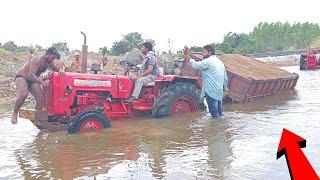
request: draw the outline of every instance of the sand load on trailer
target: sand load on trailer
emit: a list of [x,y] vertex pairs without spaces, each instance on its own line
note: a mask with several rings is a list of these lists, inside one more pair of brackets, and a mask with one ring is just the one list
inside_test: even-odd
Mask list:
[[298,79],[298,74],[292,73],[260,61],[253,58],[235,54],[236,55],[222,55],[218,57],[222,60],[226,67],[228,76],[228,84],[229,90],[227,97],[235,101],[240,102],[244,102],[258,99],[262,97],[267,96],[278,94],[282,92],[290,90],[294,88]]
[[296,77],[296,74],[294,74],[263,62],[250,57],[235,54],[227,55],[222,55],[218,57],[222,60],[225,65],[227,70],[231,72],[235,73],[242,77],[257,80],[263,80],[281,78],[285,78]]

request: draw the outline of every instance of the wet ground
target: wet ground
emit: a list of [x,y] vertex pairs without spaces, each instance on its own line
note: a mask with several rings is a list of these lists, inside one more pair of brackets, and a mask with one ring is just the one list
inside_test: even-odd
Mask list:
[[290,179],[285,156],[276,161],[276,153],[282,130],[286,128],[307,139],[307,146],[303,151],[317,172],[320,173],[320,142],[319,138],[320,128],[320,86],[320,71],[299,71],[297,66],[284,68],[290,71],[299,73],[300,77],[295,90],[278,96],[269,97],[255,103],[225,105],[225,118],[213,120],[207,113],[199,113],[171,119],[133,119],[113,121],[112,128],[97,134],[68,136],[65,132],[57,132],[51,133],[41,132],[28,120],[20,119],[18,124],[13,126],[10,122],[10,114],[3,114],[0,119],[0,179],[73,179],[187,179]]

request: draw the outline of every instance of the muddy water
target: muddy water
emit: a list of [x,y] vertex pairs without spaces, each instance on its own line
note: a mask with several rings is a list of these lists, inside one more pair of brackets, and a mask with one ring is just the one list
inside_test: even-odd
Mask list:
[[282,129],[287,128],[292,131],[307,139],[307,146],[303,151],[317,172],[320,173],[320,142],[319,138],[320,128],[320,86],[320,71],[300,72],[296,66],[285,68],[290,71],[299,73],[300,77],[295,91],[290,92],[277,96],[266,98],[258,102],[245,104],[225,105],[225,118],[214,120],[206,113],[199,113],[171,119],[133,119],[114,121],[111,128],[102,133],[86,135],[75,135],[69,136],[64,132],[57,132],[51,133],[41,132],[27,120],[19,118],[19,123],[13,127],[10,123],[9,114],[3,114],[0,118],[1,129],[0,134],[0,179],[73,179],[131,179],[290,179],[285,158],[276,160],[276,153]]

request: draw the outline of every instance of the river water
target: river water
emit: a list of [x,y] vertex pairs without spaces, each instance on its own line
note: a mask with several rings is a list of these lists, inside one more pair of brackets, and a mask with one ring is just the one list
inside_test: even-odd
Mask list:
[[29,121],[25,119],[19,119],[18,125],[10,125],[10,113],[4,113],[0,118],[0,179],[139,179],[268,179],[290,179],[285,157],[276,160],[276,154],[282,130],[286,128],[307,140],[307,146],[303,151],[316,171],[320,174],[320,142],[319,138],[320,130],[320,93],[320,71],[299,71],[297,66],[284,68],[292,72],[298,72],[300,77],[295,90],[278,96],[268,97],[256,102],[244,104],[229,104],[224,106],[225,114],[224,118],[212,120],[208,113],[198,113],[170,119],[154,119],[146,118],[112,121],[112,127],[102,133],[83,135],[66,135],[66,132],[41,132]]

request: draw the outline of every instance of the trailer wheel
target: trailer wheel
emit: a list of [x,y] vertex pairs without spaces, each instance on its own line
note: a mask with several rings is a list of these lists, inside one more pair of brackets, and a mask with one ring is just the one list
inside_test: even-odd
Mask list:
[[198,88],[193,84],[186,82],[176,82],[172,84],[170,84],[162,90],[160,94],[156,99],[153,105],[152,114],[153,117],[161,117],[174,116],[187,113],[194,112],[205,109],[205,105],[201,102],[200,103],[200,98]]
[[79,115],[75,116],[69,127],[68,132],[69,134],[80,133],[84,133],[98,131],[102,131],[103,129],[111,127],[110,122],[104,115],[97,111],[89,111],[81,113]]

